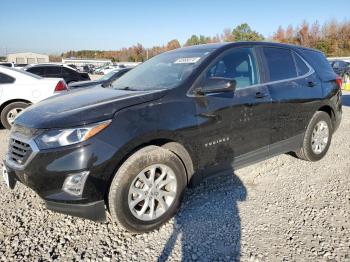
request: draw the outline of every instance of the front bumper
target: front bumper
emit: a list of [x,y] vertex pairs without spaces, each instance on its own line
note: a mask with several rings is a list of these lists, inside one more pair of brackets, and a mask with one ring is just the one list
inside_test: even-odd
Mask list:
[[77,217],[89,219],[95,221],[105,221],[106,217],[105,204],[103,200],[99,201],[98,201],[86,204],[71,204],[56,202],[49,201],[45,201],[46,207],[51,210],[57,212]]
[[[116,151],[114,147],[96,138],[91,138],[87,143],[47,150],[37,151],[30,161],[19,167],[15,165],[7,158],[4,163],[11,179],[18,181],[35,191],[45,202],[48,209],[58,212],[74,216],[90,219],[96,221],[106,220],[105,201],[105,194],[115,167],[111,161]],[[89,175],[85,183],[84,189],[81,196],[74,196],[62,190],[64,182],[69,175],[83,171],[89,171]]]

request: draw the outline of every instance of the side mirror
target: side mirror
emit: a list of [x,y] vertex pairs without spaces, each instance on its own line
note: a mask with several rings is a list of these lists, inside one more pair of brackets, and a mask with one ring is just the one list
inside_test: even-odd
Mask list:
[[205,82],[202,86],[202,87],[195,89],[195,93],[199,95],[214,93],[234,92],[236,88],[236,82],[234,79],[221,77],[212,77],[205,81]]

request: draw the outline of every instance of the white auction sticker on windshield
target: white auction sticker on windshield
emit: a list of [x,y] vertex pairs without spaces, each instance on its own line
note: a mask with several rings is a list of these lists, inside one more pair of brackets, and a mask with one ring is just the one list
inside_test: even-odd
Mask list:
[[178,59],[173,63],[178,64],[190,64],[198,62],[200,59],[200,57],[188,57],[186,58],[180,58]]

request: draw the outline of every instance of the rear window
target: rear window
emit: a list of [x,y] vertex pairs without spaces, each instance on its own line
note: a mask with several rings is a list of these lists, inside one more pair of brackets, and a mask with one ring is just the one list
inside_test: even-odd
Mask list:
[[323,81],[330,81],[335,79],[336,75],[333,70],[330,64],[327,60],[324,54],[318,51],[309,50],[303,49],[303,54],[304,54],[307,61],[313,68],[322,80]]
[[74,70],[63,67],[62,69],[62,73],[64,77],[73,77],[75,76],[75,72]]
[[291,50],[282,48],[264,47],[263,49],[269,71],[269,81],[275,81],[293,78],[297,76],[296,68],[294,62],[293,56],[292,55]]

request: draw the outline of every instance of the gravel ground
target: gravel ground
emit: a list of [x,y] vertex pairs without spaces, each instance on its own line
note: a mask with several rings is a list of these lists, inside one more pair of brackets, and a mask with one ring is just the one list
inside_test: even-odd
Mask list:
[[[59,261],[166,261],[192,260],[205,261],[231,261],[235,260],[250,261],[350,261],[350,105],[350,93],[346,93],[343,120],[340,128],[334,136],[330,150],[324,159],[316,163],[301,161],[289,155],[282,155],[237,171],[203,181],[197,188],[188,190],[178,215],[158,230],[147,234],[135,235],[126,232],[110,222],[96,223],[51,212],[44,208],[42,200],[29,189],[17,184],[16,190],[10,191],[0,182],[0,222],[0,261],[7,261]],[[8,135],[8,131],[0,130],[0,158],[4,157]]]

